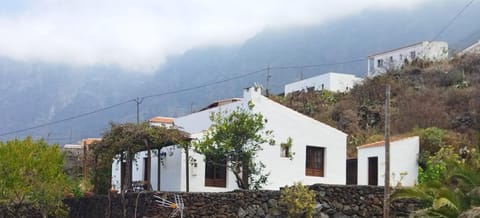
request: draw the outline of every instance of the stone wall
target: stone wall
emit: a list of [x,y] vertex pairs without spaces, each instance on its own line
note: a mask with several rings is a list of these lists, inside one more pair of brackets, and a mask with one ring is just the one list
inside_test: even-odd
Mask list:
[[[280,191],[234,191],[221,193],[178,193],[183,197],[185,204],[184,217],[268,217],[272,218],[281,217],[286,217],[286,207],[279,204]],[[383,217],[383,187],[358,186],[322,185],[318,184],[309,187],[317,192],[315,217]],[[70,206],[70,217],[122,217],[123,212],[120,194],[109,198],[105,196],[76,199],[66,199],[65,203]],[[156,207],[152,203],[152,193],[142,193],[138,199],[137,210],[137,217],[168,217],[174,209]],[[393,201],[391,208],[391,217],[406,217],[412,211],[418,208],[418,202],[411,200]],[[129,193],[126,198],[127,217],[133,217],[138,193]],[[164,198],[173,201],[173,193],[161,192]]]

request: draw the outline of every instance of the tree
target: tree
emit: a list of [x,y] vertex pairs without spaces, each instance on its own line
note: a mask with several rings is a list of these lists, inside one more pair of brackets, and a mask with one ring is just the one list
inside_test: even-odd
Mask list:
[[262,150],[262,146],[266,143],[273,145],[275,142],[272,137],[272,130],[265,130],[265,125],[267,121],[260,113],[253,113],[252,110],[254,106],[250,101],[247,108],[238,107],[235,111],[221,111],[212,113],[210,117],[212,123],[203,138],[193,143],[196,152],[205,155],[205,161],[213,165],[225,167],[231,170],[235,177],[238,187],[242,189],[259,189],[267,180],[268,174],[263,172],[264,164],[255,160],[257,153]]
[[[7,141],[6,143],[0,142],[0,202],[6,202],[8,206],[20,205],[25,203],[32,204],[39,209],[44,217],[51,215],[57,216],[63,214],[64,210],[62,202],[64,191],[69,188],[69,182],[66,174],[63,173],[63,157],[62,153],[57,145],[50,146],[44,140],[33,140],[30,136],[22,140],[17,139]],[[15,214],[14,209],[11,213]]]

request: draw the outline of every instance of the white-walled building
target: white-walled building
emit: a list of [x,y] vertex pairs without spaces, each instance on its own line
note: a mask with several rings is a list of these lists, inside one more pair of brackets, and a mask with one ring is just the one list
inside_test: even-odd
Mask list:
[[[267,120],[266,129],[273,130],[273,136],[277,144],[273,146],[267,144],[263,145],[263,151],[258,152],[258,160],[264,163],[266,167],[265,172],[269,172],[268,182],[263,189],[276,189],[299,181],[305,184],[323,183],[330,184],[346,184],[346,134],[338,130],[277,103],[261,95],[261,88],[253,87],[244,90],[243,98],[225,101],[221,104],[213,104],[199,112],[190,114],[182,117],[174,118],[174,125],[191,134],[192,138],[200,139],[211,124],[209,117],[212,112],[221,111],[231,111],[239,107],[247,107],[249,100],[255,105],[253,112],[262,114]],[[151,183],[154,190],[158,190],[158,178],[160,178],[160,191],[186,191],[187,184],[186,157],[185,150],[173,145],[162,149],[160,153],[161,161],[159,169],[157,164],[158,158],[155,154],[150,162],[151,176]],[[208,191],[226,191],[238,189],[234,175],[228,170],[206,164],[203,156],[189,149],[189,191],[199,192]],[[143,180],[145,172],[146,152],[139,152],[133,168],[133,180]],[[112,183],[117,188],[120,184],[121,164],[116,160],[113,164]],[[289,158],[279,144],[286,141],[290,136],[293,140],[290,152],[294,153],[293,159]]]
[[[418,169],[419,141],[418,135],[413,137],[403,138],[391,141],[390,146],[390,185],[395,186],[399,185],[406,186],[414,186],[417,182]],[[358,181],[358,185],[376,185],[383,186],[385,181],[385,152],[384,141],[368,144],[357,147],[358,163],[358,173],[357,177]]]
[[330,72],[324,74],[313,77],[295,82],[285,85],[285,96],[292,92],[306,90],[312,88],[315,90],[327,90],[335,92],[344,92],[350,89],[356,84],[360,83],[363,79],[351,74],[346,74],[340,73]]
[[480,40],[470,45],[458,53],[458,55],[473,54],[480,54]]
[[418,43],[395,49],[374,54],[368,56],[368,60],[367,77],[373,77],[384,73],[390,69],[398,69],[404,64],[406,60],[410,62],[416,59],[426,60],[431,61],[437,61],[444,60],[448,58],[448,43],[441,41],[424,41]]

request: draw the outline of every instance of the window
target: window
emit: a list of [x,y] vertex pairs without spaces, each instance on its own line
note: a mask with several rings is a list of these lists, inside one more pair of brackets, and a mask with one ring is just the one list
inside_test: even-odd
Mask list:
[[213,162],[207,160],[206,162],[205,171],[205,186],[216,187],[226,187],[226,166],[225,168],[226,163],[222,163],[222,167],[216,164],[211,163]]
[[377,67],[383,67],[383,59],[378,59],[377,62]]
[[314,176],[323,177],[324,175],[324,158],[325,148],[319,147],[317,147],[307,146],[306,151],[306,175],[309,176]]
[[416,57],[416,52],[415,51],[411,51],[410,54],[411,59],[415,59]]
[[392,64],[393,60],[393,56],[390,56],[389,59],[389,60]]

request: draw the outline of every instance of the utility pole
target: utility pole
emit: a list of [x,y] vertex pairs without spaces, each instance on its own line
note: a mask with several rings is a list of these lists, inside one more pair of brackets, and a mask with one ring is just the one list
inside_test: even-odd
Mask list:
[[390,116],[389,112],[390,102],[390,86],[388,83],[386,86],[385,113],[385,173],[384,194],[384,201],[383,216],[384,218],[388,218],[390,214],[390,159]]
[[270,65],[268,65],[267,69],[266,84],[266,95],[268,98],[269,94],[269,82],[271,77],[270,72]]
[[141,98],[138,97],[135,99],[134,100],[136,104],[136,111],[137,115],[136,113],[137,124],[139,124],[140,120],[139,115],[139,105],[142,104],[142,103],[144,99],[143,97]]

